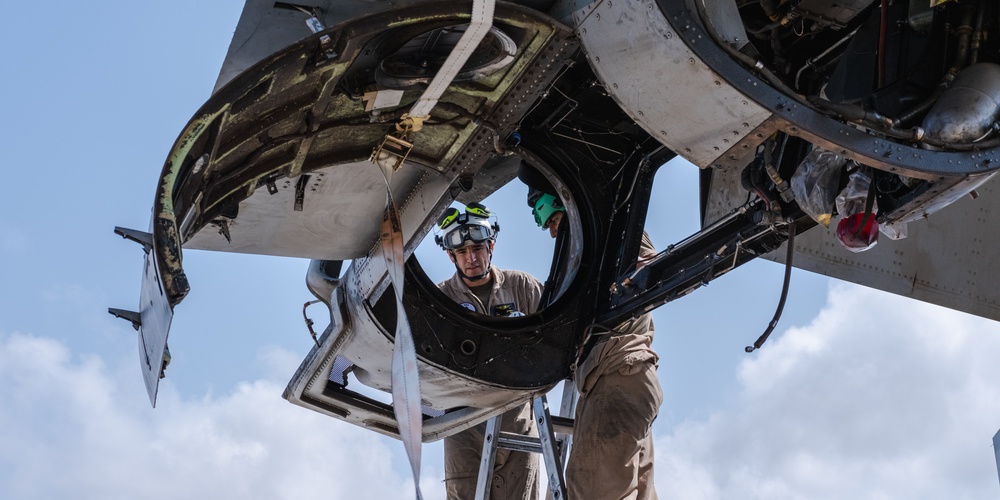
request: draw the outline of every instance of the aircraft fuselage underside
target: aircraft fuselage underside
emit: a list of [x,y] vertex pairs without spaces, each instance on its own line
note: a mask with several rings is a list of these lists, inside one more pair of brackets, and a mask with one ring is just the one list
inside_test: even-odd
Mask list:
[[[427,441],[462,430],[552,387],[569,375],[588,325],[612,326],[690,292],[753,258],[770,254],[786,241],[792,225],[801,234],[817,224],[783,188],[815,147],[841,155],[840,184],[856,169],[872,172],[879,223],[898,226],[918,221],[985,183],[998,167],[1000,88],[1000,9],[986,2],[950,2],[936,9],[880,9],[880,1],[738,3],[721,0],[496,3],[489,30],[460,71],[449,77],[424,119],[411,120],[471,22],[471,2],[345,2],[337,11],[329,1],[298,5],[248,1],[217,89],[179,137],[162,171],[151,231],[158,280],[173,307],[187,294],[187,280],[181,265],[181,248],[310,258],[309,289],[330,308],[331,323],[289,384],[284,396],[294,403],[391,435],[397,435],[392,408],[342,385],[346,372],[375,389],[388,390],[397,305],[379,240],[388,191],[399,210],[407,258],[431,230],[436,216],[454,201],[479,201],[512,180],[523,162],[544,175],[567,206],[569,226],[556,245],[547,301],[537,315],[499,319],[470,314],[439,292],[414,259],[407,260],[403,302],[418,351]],[[702,231],[669,247],[639,271],[634,270],[644,226],[652,188],[656,169],[677,154],[702,168]],[[930,282],[905,293],[997,319],[1000,311],[991,282],[964,283],[957,292],[946,270],[929,264]],[[900,263],[891,283],[860,275],[852,280],[891,290],[915,271]],[[971,39],[943,26],[967,23],[995,36]],[[814,257],[805,267],[821,268],[820,244],[807,239],[795,246]],[[330,27],[307,36],[302,10]],[[940,48],[945,41],[965,44],[964,56]],[[877,20],[896,27],[869,40]],[[857,83],[842,74],[877,69]],[[990,104],[967,96],[978,92],[994,100]],[[352,261],[342,277],[339,262]],[[834,265],[821,271],[839,275]]]

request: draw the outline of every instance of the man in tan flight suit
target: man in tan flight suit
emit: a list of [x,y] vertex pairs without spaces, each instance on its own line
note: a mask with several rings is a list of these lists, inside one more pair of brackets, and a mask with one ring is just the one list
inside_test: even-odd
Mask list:
[[[439,289],[464,308],[493,316],[520,316],[536,312],[542,291],[542,284],[528,273],[512,270],[502,270],[492,266],[492,256],[499,225],[490,222],[491,214],[487,208],[477,203],[467,205],[464,213],[455,208],[449,208],[438,221],[441,233],[435,240],[446,252],[457,269],[454,276],[438,285]],[[472,500],[475,494],[486,426],[486,422],[444,439],[445,480],[448,500]],[[538,496],[539,459],[535,454],[498,448],[489,496],[490,500],[535,500]],[[537,436],[529,403],[502,414],[501,431]]]
[[[594,330],[586,340],[574,377],[580,397],[576,408],[572,446],[566,469],[567,496],[571,500],[608,499],[653,500],[657,499],[653,477],[653,443],[651,426],[658,413],[663,397],[656,373],[658,357],[651,346],[654,330],[651,315],[647,313],[607,331]],[[528,203],[539,226],[548,230],[553,238],[568,229],[561,223],[566,210],[559,199],[533,187],[529,192]],[[637,266],[657,254],[648,235],[644,232]]]

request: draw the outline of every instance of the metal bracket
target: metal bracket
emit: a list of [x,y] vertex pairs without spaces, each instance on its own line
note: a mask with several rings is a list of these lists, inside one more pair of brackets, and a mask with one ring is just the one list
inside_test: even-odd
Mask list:
[[[382,142],[372,151],[371,161],[385,168],[391,165],[392,171],[395,171],[399,169],[412,149],[413,144],[403,139],[394,136],[390,134],[385,136]],[[388,161],[392,157],[399,158],[393,164]]]
[[[322,10],[315,6],[311,6],[282,2],[274,2],[274,8],[298,11],[310,16],[304,21],[311,33],[316,34],[328,29],[322,20],[325,17]],[[337,53],[333,50],[331,37],[323,34],[320,38],[321,48],[329,60],[337,57]]]
[[327,59],[334,59],[338,57],[338,53],[334,49],[334,44],[332,38],[328,35],[322,35],[320,38],[320,48],[324,53]]
[[117,234],[128,240],[141,244],[147,253],[153,246],[153,238],[150,233],[116,226],[114,230],[115,234]]
[[231,234],[229,228],[229,224],[227,220],[222,218],[219,218],[212,221],[211,220],[211,224],[215,225],[218,229],[220,235],[224,236],[228,243],[231,243]]
[[131,322],[133,328],[137,331],[139,331],[141,326],[141,315],[137,312],[114,308],[109,308],[108,312],[117,318],[124,319]]

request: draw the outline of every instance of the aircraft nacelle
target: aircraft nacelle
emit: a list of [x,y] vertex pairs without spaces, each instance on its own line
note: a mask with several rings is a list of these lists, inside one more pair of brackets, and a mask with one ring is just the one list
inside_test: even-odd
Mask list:
[[[330,310],[331,323],[290,383],[284,397],[297,404],[391,435],[398,433],[391,408],[343,385],[348,370],[367,386],[387,390],[397,308],[381,243],[380,226],[390,193],[399,210],[406,258],[431,230],[437,215],[453,202],[479,201],[512,180],[524,164],[543,177],[567,206],[569,226],[557,242],[542,312],[519,318],[489,318],[467,312],[440,294],[413,257],[406,262],[403,303],[416,343],[425,411],[424,440],[436,439],[465,428],[552,387],[569,374],[587,327],[596,324],[610,327],[687,293],[756,257],[784,260],[778,249],[795,233],[793,265],[1000,320],[1000,306],[989,268],[999,248],[983,212],[1000,203],[988,182],[999,164],[1000,10],[993,2],[921,2],[691,0],[497,3],[490,19],[478,18],[472,2],[268,2],[248,1],[215,90],[178,139],[162,171],[151,232],[159,273],[152,274],[174,306],[187,293],[180,248],[313,258],[307,280],[310,289]],[[671,246],[637,272],[635,262],[645,219],[655,172],[676,153],[702,169],[702,231]],[[855,171],[866,173],[873,187],[862,192],[875,219],[895,237],[864,253],[847,252],[823,226],[843,215],[833,206],[820,216],[795,189],[815,190],[820,182],[801,173],[815,167],[833,193],[818,197],[830,205]],[[942,208],[981,190],[980,205]],[[820,169],[810,155],[822,150],[838,158]],[[449,72],[448,57],[465,50],[468,61]],[[465,35],[481,29],[481,39],[469,45]],[[963,240],[962,250],[940,250]],[[341,277],[341,262],[352,261]]]

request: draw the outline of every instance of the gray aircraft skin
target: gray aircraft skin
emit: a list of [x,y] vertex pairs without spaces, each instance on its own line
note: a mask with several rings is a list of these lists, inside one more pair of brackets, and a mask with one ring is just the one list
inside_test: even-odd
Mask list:
[[[441,439],[532,398],[566,378],[590,327],[610,327],[686,294],[758,256],[798,267],[996,320],[1000,315],[993,265],[1000,249],[990,216],[1000,205],[992,178],[1000,162],[1000,9],[994,1],[866,0],[635,0],[486,2],[346,0],[287,3],[249,0],[245,6],[213,94],[181,132],[162,169],[149,231],[117,230],[147,251],[139,312],[113,310],[140,329],[140,361],[154,406],[172,313],[189,289],[181,260],[184,248],[310,258],[307,286],[329,308],[330,324],[290,382],[283,397],[296,404],[398,438],[394,409],[343,384],[348,370],[365,386],[390,391],[392,356],[400,311],[408,318],[418,362],[424,441]],[[410,256],[446,206],[482,200],[527,169],[550,185],[568,208],[567,227],[558,239],[540,313],[512,319],[470,314],[443,296]],[[638,272],[634,269],[656,169],[677,154],[700,168],[702,230],[667,248]],[[837,209],[815,218],[802,195],[832,185],[828,203],[856,171],[869,174],[872,187],[863,193],[879,225],[892,231],[867,252],[848,252],[836,239]],[[385,244],[388,191],[397,210],[405,277],[394,280],[392,248]],[[806,175],[810,153],[830,152],[823,182]]]

